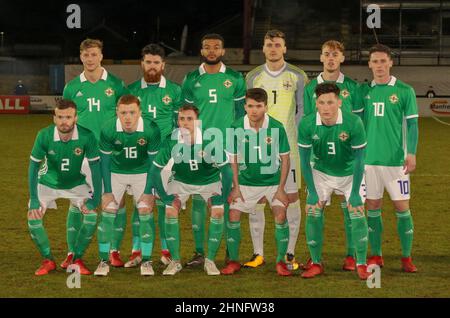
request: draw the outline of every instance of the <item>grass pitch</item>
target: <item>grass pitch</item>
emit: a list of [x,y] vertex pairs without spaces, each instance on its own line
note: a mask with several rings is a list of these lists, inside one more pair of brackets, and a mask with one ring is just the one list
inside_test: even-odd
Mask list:
[[[341,271],[342,262],[345,255],[345,238],[342,214],[336,198],[326,210],[325,240],[323,251],[325,275],[311,280],[304,280],[297,274],[293,277],[277,277],[275,270],[275,248],[273,219],[266,210],[266,226],[265,243],[266,265],[257,269],[245,269],[233,276],[208,277],[202,269],[184,269],[174,277],[165,277],[161,275],[163,268],[158,262],[160,253],[159,240],[155,241],[154,258],[156,277],[141,277],[138,269],[112,269],[108,277],[81,277],[81,289],[69,289],[66,285],[67,274],[61,269],[44,277],[35,277],[34,272],[42,261],[28,233],[26,215],[26,207],[28,198],[27,179],[28,159],[37,131],[51,122],[51,115],[0,115],[1,180],[0,237],[0,297],[215,297],[219,298],[238,297],[450,297],[450,239],[448,229],[450,225],[449,193],[450,187],[450,127],[438,123],[431,118],[420,118],[419,123],[420,133],[416,172],[412,176],[412,192],[411,209],[414,217],[415,231],[413,256],[419,272],[413,275],[400,272],[400,245],[397,234],[395,214],[391,203],[386,198],[383,212],[384,230],[383,250],[385,265],[381,273],[381,289],[368,289],[366,282],[358,281],[356,273]],[[66,251],[65,234],[65,221],[68,202],[59,199],[59,210],[49,210],[44,218],[54,256],[58,264],[64,259]],[[193,250],[193,241],[190,225],[190,209],[181,214],[181,251],[182,261],[188,261]],[[244,214],[242,226],[241,262],[250,257],[252,252],[247,218]],[[297,258],[303,262],[309,257],[305,241],[304,216],[297,245]],[[97,264],[97,243],[95,239],[88,248],[85,258],[87,264],[93,271]],[[122,248],[123,259],[127,258],[131,247],[131,228],[129,220]],[[222,267],[225,254],[223,241],[217,260],[218,267]],[[305,198],[303,190],[301,194],[302,206]]]

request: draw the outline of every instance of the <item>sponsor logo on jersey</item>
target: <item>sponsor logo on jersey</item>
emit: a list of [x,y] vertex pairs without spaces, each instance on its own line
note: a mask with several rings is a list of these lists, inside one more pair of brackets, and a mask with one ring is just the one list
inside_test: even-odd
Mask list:
[[171,103],[172,100],[170,96],[169,95],[165,95],[162,99],[163,103],[167,105]]
[[266,145],[267,144],[271,144],[272,142],[272,138],[268,136],[268,137],[265,138]]
[[78,147],[74,149],[74,154],[78,156],[80,156],[83,152],[81,148]]
[[321,138],[316,134],[311,138],[314,140],[318,140]]
[[398,101],[399,100],[397,95],[395,94],[394,94],[390,96],[389,99],[392,104],[396,104]]
[[83,95],[81,91],[78,91],[76,95],[76,97],[80,97],[83,96]]
[[140,138],[139,140],[138,138],[138,143],[140,146],[144,146],[147,142],[144,138]]
[[318,98],[317,97],[316,93],[314,93],[313,96],[314,99]]
[[113,95],[114,95],[114,90],[112,88],[108,88],[105,90],[105,94],[109,97]]
[[291,87],[293,87],[292,83],[289,81],[284,81],[282,85],[284,89],[285,88],[286,90],[290,90]]
[[363,98],[370,100],[371,99],[370,95],[367,95]]
[[200,86],[202,85],[198,82],[195,82],[197,83],[193,86],[196,88],[202,87]]
[[50,155],[55,155],[56,154],[54,150],[49,150],[48,153]]
[[341,132],[339,135],[339,139],[344,142],[348,139],[349,136],[347,132],[343,131],[345,132]]
[[350,95],[349,91],[347,89],[343,89],[341,92],[341,96],[345,99],[349,97]]
[[226,81],[223,83],[226,88],[230,88],[233,84],[230,80],[226,79],[228,80],[224,80]]
[[140,102],[142,102],[142,100],[140,96],[137,97]]
[[116,140],[114,144],[117,145],[121,145],[122,144],[120,140]]

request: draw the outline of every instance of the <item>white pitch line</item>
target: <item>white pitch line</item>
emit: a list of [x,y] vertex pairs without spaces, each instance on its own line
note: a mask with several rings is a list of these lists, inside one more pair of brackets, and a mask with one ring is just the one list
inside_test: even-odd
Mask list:
[[435,174],[411,174],[412,177],[450,177],[450,175],[446,174],[441,175]]

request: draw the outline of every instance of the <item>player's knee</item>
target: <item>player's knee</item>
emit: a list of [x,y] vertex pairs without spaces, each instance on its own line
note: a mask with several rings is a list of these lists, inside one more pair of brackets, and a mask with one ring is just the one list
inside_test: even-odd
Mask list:
[[366,205],[368,210],[376,210],[381,209],[382,204],[382,200],[380,199],[373,200],[371,199],[366,199]]
[[409,200],[399,200],[397,201],[393,201],[394,206],[395,210],[401,212],[401,211],[405,211],[409,210]]
[[233,209],[229,211],[229,221],[232,222],[236,222],[240,221],[240,218],[241,212],[238,210]]
[[178,210],[173,207],[169,206],[166,206],[166,217],[171,218],[177,218],[179,213]]
[[286,210],[280,207],[274,207],[273,211],[274,217],[276,223],[284,223],[286,220]]
[[289,203],[294,203],[298,201],[299,200],[299,196],[298,193],[289,193],[287,194]]
[[211,216],[214,218],[219,218],[223,217],[224,213],[224,209],[223,205],[215,205],[211,207]]
[[139,207],[138,210],[139,215],[148,215],[153,211],[148,207]]

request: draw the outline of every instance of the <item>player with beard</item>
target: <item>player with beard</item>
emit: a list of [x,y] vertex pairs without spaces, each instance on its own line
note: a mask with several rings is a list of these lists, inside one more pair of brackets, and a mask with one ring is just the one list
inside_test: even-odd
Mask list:
[[[182,85],[182,92],[186,103],[196,105],[200,112],[200,119],[203,130],[214,128],[220,130],[225,144],[225,129],[230,127],[234,120],[245,115],[244,105],[245,101],[246,86],[242,74],[226,66],[222,61],[223,56],[225,55],[224,40],[222,36],[218,34],[206,34],[201,41],[201,55],[204,62],[195,70],[187,74]],[[203,199],[199,195],[193,196],[192,213],[192,226],[195,243],[195,252],[193,257],[185,266],[195,266],[202,265],[204,261],[204,246],[206,205]],[[228,219],[228,204],[225,204],[225,219]]]
[[[157,44],[148,44],[141,50],[141,65],[143,77],[129,85],[128,88],[132,94],[138,97],[141,103],[142,117],[156,123],[160,129],[162,141],[172,132],[174,124],[174,115],[179,107],[183,104],[181,96],[181,87],[168,79],[163,75],[165,67],[165,52],[163,48]],[[124,267],[136,267],[142,260],[139,235],[139,217],[137,208],[135,207],[132,217],[133,244],[131,257]],[[165,216],[165,207],[160,200],[157,200],[158,214],[158,223],[161,246],[161,262],[168,266],[170,260],[170,256],[165,238],[164,222]],[[170,167],[162,171],[163,179],[166,184],[170,173]],[[126,213],[121,213],[121,221],[123,224],[123,228],[126,228]],[[121,237],[123,237],[124,232],[120,232]],[[156,227],[153,222],[152,227]],[[118,249],[119,245],[114,248]],[[121,208],[125,211],[125,207]]]

